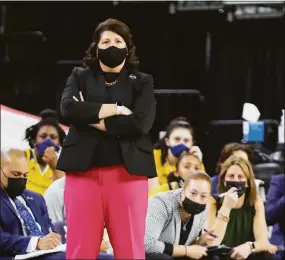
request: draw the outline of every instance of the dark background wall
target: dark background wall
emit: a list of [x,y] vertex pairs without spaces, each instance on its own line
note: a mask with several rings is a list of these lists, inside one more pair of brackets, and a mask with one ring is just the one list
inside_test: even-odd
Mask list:
[[[1,40],[0,85],[1,92],[0,103],[17,109],[35,114],[48,107],[58,109],[59,98],[65,80],[75,64],[59,64],[59,60],[80,60],[88,46],[94,29],[100,21],[110,17],[120,19],[129,25],[132,31],[141,65],[141,70],[154,76],[156,89],[198,89],[205,97],[205,107],[200,106],[185,95],[179,98],[163,97],[162,106],[181,109],[188,118],[195,117],[194,124],[199,130],[198,141],[202,143],[204,135],[207,131],[205,127],[210,120],[225,119],[240,119],[243,102],[250,101],[257,105],[261,112],[263,119],[280,119],[280,111],[285,103],[285,25],[284,18],[275,19],[239,21],[227,22],[226,12],[210,11],[195,11],[169,14],[169,2],[121,2],[115,7],[112,2],[4,2],[7,7],[5,27],[6,35],[17,32],[32,31],[42,31],[47,40],[42,45],[38,39],[10,38],[9,51],[10,62],[4,62],[4,36]],[[165,123],[171,119],[170,113],[161,113],[158,115]],[[210,45],[206,45],[207,34]]]

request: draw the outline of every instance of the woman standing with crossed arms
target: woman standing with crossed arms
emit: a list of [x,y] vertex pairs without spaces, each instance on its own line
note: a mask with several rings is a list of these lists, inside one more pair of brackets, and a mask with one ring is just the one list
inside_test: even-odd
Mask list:
[[153,80],[152,76],[137,71],[137,60],[130,30],[124,23],[114,19],[108,19],[100,24],[95,30],[92,43],[86,53],[84,60],[85,68],[75,68],[67,81],[61,100],[61,110],[63,117],[69,121],[71,125],[70,130],[64,144],[58,163],[57,168],[66,171],[65,202],[68,228],[67,237],[67,259],[96,259],[98,255],[105,222],[114,251],[115,259],[144,259],[145,255],[144,246],[145,223],[148,195],[148,177],[156,177],[156,172],[149,132],[154,122],[156,105],[153,88]]

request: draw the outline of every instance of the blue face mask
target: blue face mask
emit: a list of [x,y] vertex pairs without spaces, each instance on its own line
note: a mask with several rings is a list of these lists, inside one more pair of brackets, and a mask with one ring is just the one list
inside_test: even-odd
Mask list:
[[174,156],[177,158],[179,158],[183,152],[189,152],[190,149],[182,143],[174,146],[170,146],[169,148],[171,152],[173,155]]
[[43,156],[44,152],[46,149],[47,148],[53,146],[56,152],[60,151],[59,150],[59,146],[56,145],[51,139],[47,138],[48,139],[45,139],[42,143],[35,145],[35,149],[37,150],[38,155]]

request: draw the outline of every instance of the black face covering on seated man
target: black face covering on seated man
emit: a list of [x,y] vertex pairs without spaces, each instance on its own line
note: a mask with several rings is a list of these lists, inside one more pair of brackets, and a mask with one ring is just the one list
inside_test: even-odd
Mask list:
[[8,180],[8,185],[6,189],[5,187],[5,190],[9,196],[9,197],[14,198],[21,195],[26,188],[26,184],[27,180],[26,178],[15,178],[7,177],[4,173],[3,171],[2,171],[4,175]]
[[240,197],[245,193],[246,189],[246,183],[241,181],[242,182],[232,181],[225,181],[225,187],[226,191],[227,191],[233,187],[236,187],[237,188],[237,192],[239,198]]
[[114,68],[118,66],[123,62],[127,55],[127,48],[121,48],[121,49],[114,46],[112,46],[105,49],[99,49],[98,47],[98,59],[105,65],[111,68]]

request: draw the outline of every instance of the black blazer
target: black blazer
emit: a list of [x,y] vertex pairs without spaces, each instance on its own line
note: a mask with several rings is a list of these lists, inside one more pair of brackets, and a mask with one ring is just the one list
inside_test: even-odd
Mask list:
[[[112,103],[121,102],[127,107],[132,110],[133,114],[126,116],[121,115],[105,118],[105,124],[108,135],[117,136],[120,143],[123,158],[125,166],[130,174],[144,176],[153,177],[157,177],[153,154],[153,148],[149,133],[155,118],[156,104],[153,87],[153,80],[152,76],[139,72],[131,73],[125,68],[123,68],[117,80],[112,99]],[[68,79],[62,94],[61,103],[61,114],[71,125],[58,160],[57,169],[68,172],[73,171],[80,172],[87,171],[90,166],[93,152],[102,134],[101,131],[89,126],[89,124],[99,123],[98,115],[103,102],[103,95],[105,91],[104,78],[101,72],[94,72],[89,68],[85,69],[75,67]],[[82,91],[84,102],[75,102],[72,96],[76,96],[80,100],[78,91]]]

